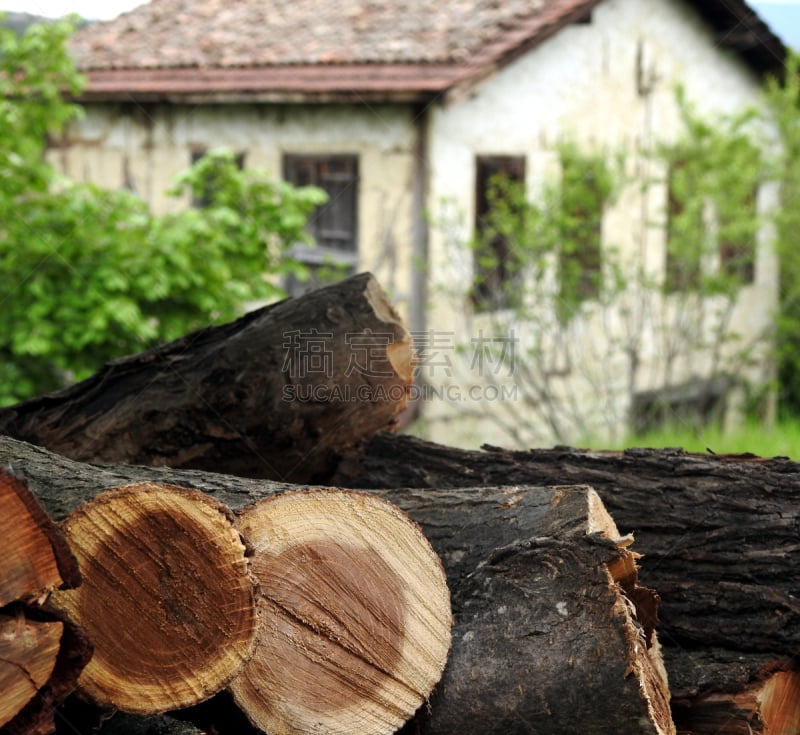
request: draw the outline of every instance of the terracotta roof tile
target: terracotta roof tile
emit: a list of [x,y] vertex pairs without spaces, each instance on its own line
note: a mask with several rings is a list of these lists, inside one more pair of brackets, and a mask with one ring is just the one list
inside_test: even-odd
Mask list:
[[440,64],[466,62],[509,30],[557,10],[558,16],[582,5],[596,4],[585,0],[236,0],[154,0],[111,21],[83,28],[74,39],[73,49],[83,69],[204,67],[219,68],[304,64],[387,64],[410,63]]

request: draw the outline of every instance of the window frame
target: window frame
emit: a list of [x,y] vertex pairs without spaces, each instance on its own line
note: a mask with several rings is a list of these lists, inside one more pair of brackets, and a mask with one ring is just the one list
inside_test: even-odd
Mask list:
[[[285,286],[290,295],[296,296],[320,284],[313,275],[328,266],[341,269],[345,275],[355,274],[359,264],[360,155],[356,153],[304,153],[284,152],[282,156],[283,179],[295,186],[315,186],[324,190],[329,196],[329,200],[315,209],[309,218],[307,229],[312,239],[312,243],[298,243],[289,249],[287,254],[307,267],[312,275],[306,283],[291,275],[287,278]],[[331,208],[338,202],[342,202],[342,193],[334,184],[343,185],[346,196],[347,212],[344,219],[349,228],[328,231],[327,237],[324,230],[325,218],[328,214],[334,220],[342,214]],[[338,238],[346,243],[346,247],[336,247],[326,242]]]
[[[527,170],[526,156],[509,154],[479,155],[475,157],[474,223],[475,241],[473,252],[472,284],[470,297],[474,310],[481,313],[504,310],[512,307],[512,295],[518,288],[521,275],[519,264],[513,270],[506,265],[507,260],[516,258],[504,235],[496,234],[488,244],[483,239],[491,209],[490,193],[493,179],[503,175],[511,182],[525,186]],[[483,254],[495,260],[497,266],[491,269],[484,267],[481,262],[482,255],[481,251],[484,244],[492,250]]]

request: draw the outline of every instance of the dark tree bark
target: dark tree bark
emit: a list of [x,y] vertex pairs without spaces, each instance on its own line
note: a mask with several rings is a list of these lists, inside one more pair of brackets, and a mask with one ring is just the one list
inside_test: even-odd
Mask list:
[[405,406],[412,377],[412,352],[409,334],[375,279],[364,273],[337,284],[255,311],[233,323],[202,330],[144,353],[111,362],[92,377],[68,389],[0,410],[0,433],[42,446],[79,461],[116,462],[215,470],[219,466],[236,475],[307,482],[330,473],[338,455],[381,429],[389,428]]
[[[428,708],[422,708],[408,730],[429,733],[596,733],[674,733],[666,703],[668,698],[652,629],[655,601],[652,593],[638,586],[634,560],[595,493],[587,488],[515,487],[442,491],[375,491],[376,495],[397,505],[416,521],[443,562],[452,597],[455,622],[452,648],[443,678]],[[7,439],[0,439],[0,461],[11,461],[46,505],[53,501],[53,513],[61,514],[78,499],[64,502],[64,494],[85,496],[128,482],[158,482],[203,490],[231,507],[242,509],[294,486],[167,468],[95,467],[66,460],[41,449]],[[216,731],[224,734],[227,718],[215,720]]]
[[660,630],[663,638],[687,646],[698,644],[747,651],[777,651],[800,656],[800,585],[793,560],[800,547],[800,465],[782,458],[764,459],[748,456],[691,455],[679,450],[630,449],[623,452],[596,452],[564,448],[512,451],[489,448],[479,452],[449,448],[408,437],[382,435],[369,442],[363,452],[343,460],[331,483],[355,488],[390,487],[440,488],[506,484],[586,484],[595,488],[623,533],[635,533],[638,552],[645,554],[641,579],[658,590],[663,600]]
[[764,708],[758,697],[778,695],[767,686],[770,672],[796,670],[791,658],[800,656],[800,588],[795,559],[800,545],[800,465],[784,458],[764,459],[748,455],[725,456],[688,454],[680,450],[631,449],[623,452],[593,452],[564,447],[511,452],[487,446],[483,452],[445,447],[408,437],[381,435],[370,441],[362,451],[345,458],[330,482],[353,487],[397,487],[440,488],[478,485],[585,483],[596,489],[623,533],[634,532],[637,550],[643,554],[641,582],[658,590],[662,598],[660,633],[674,697],[674,718],[681,732],[718,733],[721,721],[734,732],[784,732],[782,724],[800,716],[800,693],[789,701],[789,710]]
[[792,657],[768,653],[747,653],[716,648],[702,648],[686,649],[665,645],[663,652],[672,694],[672,708],[679,735],[746,735],[800,732],[800,670]]

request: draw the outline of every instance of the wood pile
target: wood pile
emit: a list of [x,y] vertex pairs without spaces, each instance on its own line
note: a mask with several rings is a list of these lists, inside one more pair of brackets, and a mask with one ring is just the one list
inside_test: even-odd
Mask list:
[[406,406],[414,369],[410,336],[375,280],[365,274],[106,366],[95,376],[62,392],[0,410],[0,704],[0,734],[98,733],[102,735],[359,734],[545,733],[689,735],[733,734],[794,735],[800,732],[800,586],[794,563],[800,544],[800,467],[787,460],[689,454],[676,450],[583,451],[566,448],[513,452],[490,447],[472,453],[387,433]]

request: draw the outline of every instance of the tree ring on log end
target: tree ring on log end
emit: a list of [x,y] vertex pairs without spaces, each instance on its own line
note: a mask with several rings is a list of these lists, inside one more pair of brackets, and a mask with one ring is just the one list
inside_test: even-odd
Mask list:
[[246,548],[225,506],[198,491],[148,483],[103,492],[71,514],[64,524],[64,532],[78,560],[84,583],[78,589],[55,593],[52,601],[87,631],[96,651],[78,681],[82,692],[99,704],[134,713],[153,714],[195,704],[222,689],[252,653],[255,641],[256,613],[253,582],[245,554]]
[[16,618],[6,615],[0,615],[0,707],[0,728],[4,727],[27,704],[50,679],[56,663],[64,627],[64,623],[57,621],[43,621],[27,620],[20,615]]
[[254,724],[273,735],[317,732],[368,735],[395,732],[425,701],[442,674],[450,643],[451,618],[449,593],[441,563],[418,527],[398,508],[371,495],[337,490],[292,492],[265,500],[243,511],[238,526],[254,550],[253,570],[259,582],[260,623],[256,653],[230,685],[235,699]]

